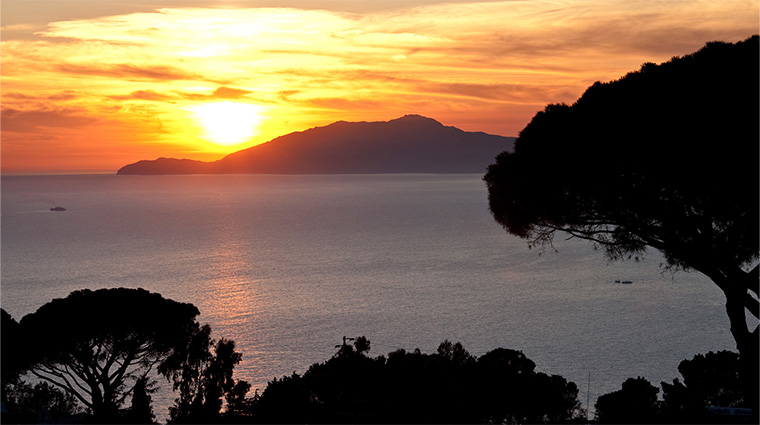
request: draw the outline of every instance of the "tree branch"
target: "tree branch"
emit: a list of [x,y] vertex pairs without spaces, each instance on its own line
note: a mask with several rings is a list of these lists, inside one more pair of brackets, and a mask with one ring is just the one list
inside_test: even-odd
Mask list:
[[123,382],[124,375],[129,367],[132,363],[134,355],[130,352],[124,360],[124,363],[111,375],[107,377],[109,384],[114,383],[118,384]]
[[757,318],[760,318],[760,301],[751,295],[748,292],[745,296],[744,303],[746,309]]
[[86,377],[82,377],[82,376],[75,372],[69,372],[68,369],[69,369],[69,365],[64,365],[65,370],[66,368],[66,373],[70,376],[71,376],[73,382],[82,390],[91,396],[92,394],[90,390],[82,385],[77,378],[77,376],[85,381],[88,385],[92,386],[94,382],[90,382]]
[[[113,345],[112,343],[109,347],[104,347],[105,351],[104,355],[106,355],[104,366],[100,366],[99,361],[97,362],[99,370],[101,376],[108,376],[111,366],[118,360],[119,354],[115,352]],[[100,345],[103,346],[103,344]]]
[[756,264],[754,268],[747,273],[746,280],[747,284],[747,288],[753,292],[757,295],[759,295],[758,292],[760,284],[760,264]]
[[[557,226],[545,223],[542,223],[541,226],[552,230],[546,233],[553,233],[556,231],[561,231],[582,239],[605,245],[610,244],[610,242],[592,236],[598,233],[613,233],[610,231],[601,232],[585,231],[571,227],[565,227]],[[543,239],[548,241],[551,236],[540,231],[537,240]]]
[[92,408],[93,407],[92,403],[85,398],[71,386],[71,385],[62,374],[58,374],[47,371],[42,371],[45,373],[49,373],[62,379],[64,383],[59,382],[52,378],[48,376],[44,375],[33,368],[31,371],[37,377],[53,384],[65,390],[73,395],[88,408]]

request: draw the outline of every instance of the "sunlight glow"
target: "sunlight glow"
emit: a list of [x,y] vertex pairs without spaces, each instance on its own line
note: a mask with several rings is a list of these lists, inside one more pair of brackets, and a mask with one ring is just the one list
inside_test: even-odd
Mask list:
[[245,142],[257,134],[259,125],[262,120],[263,107],[253,104],[230,102],[215,102],[193,106],[188,108],[195,116],[206,131],[205,137],[211,142],[223,146],[231,146],[240,144]]
[[[698,50],[708,41],[738,42],[757,32],[758,0],[689,0],[652,2],[641,0],[429,1],[387,2],[408,5],[351,13],[320,6],[368,2],[290,1],[281,3],[309,3],[314,7],[188,7],[217,1],[171,1],[173,7],[128,13],[120,6],[109,13],[106,4],[151,2],[110,2],[84,0],[66,3],[72,10],[45,24],[9,21],[4,1],[1,41],[2,171],[90,170],[113,171],[126,164],[153,157],[173,157],[212,161],[245,147],[294,132],[339,121],[385,121],[409,114],[420,114],[467,131],[514,136],[548,103],[573,103],[593,82],[617,79],[647,62],[657,63]],[[95,17],[78,19],[77,7],[96,5],[105,9]]]

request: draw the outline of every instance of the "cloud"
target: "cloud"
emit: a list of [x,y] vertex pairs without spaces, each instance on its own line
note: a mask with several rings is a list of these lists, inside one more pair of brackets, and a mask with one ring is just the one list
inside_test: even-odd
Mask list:
[[64,73],[68,73],[86,76],[96,76],[141,81],[148,81],[157,80],[162,81],[193,80],[204,79],[200,74],[167,65],[152,65],[144,66],[129,64],[94,65],[74,64],[64,63],[57,66],[57,70]]
[[18,132],[28,132],[35,129],[44,128],[65,128],[67,129],[86,126],[95,123],[99,120],[87,115],[87,111],[80,109],[67,109],[33,110],[25,111],[8,108],[3,108],[0,114],[1,123],[3,131]]
[[327,98],[313,98],[305,102],[309,105],[319,108],[334,110],[359,111],[375,110],[388,106],[383,102],[378,100],[364,99]]
[[238,99],[243,97],[248,94],[253,93],[250,91],[225,87],[224,86],[216,89],[213,94],[214,98],[229,99]]
[[176,96],[169,95],[157,92],[153,90],[138,90],[132,92],[127,95],[109,95],[108,97],[115,100],[125,101],[128,100],[142,100],[162,102],[173,102],[177,100]]
[[282,90],[277,93],[277,97],[282,100],[288,101],[291,97],[301,93],[301,90]]
[[30,100],[35,100],[38,98],[35,96],[33,96],[22,93],[16,92],[11,92],[7,93],[3,93],[2,97],[6,99],[11,99]]
[[64,90],[64,91],[57,93],[51,95],[47,97],[48,100],[57,101],[66,101],[73,100],[77,99],[81,97],[81,93],[76,91],[70,90]]
[[460,83],[422,83],[419,91],[451,95],[455,97],[464,97],[496,102],[537,103],[548,103],[565,99],[572,94],[563,86],[519,84],[482,84]]
[[185,100],[202,101],[208,101],[218,99],[240,99],[253,92],[247,90],[237,89],[222,86],[209,93],[207,91],[202,93],[181,91],[162,92],[150,89],[133,91],[127,94],[122,94],[108,95],[107,97],[114,100],[123,101],[129,101],[134,100],[158,102],[175,103]]
[[203,151],[199,126],[186,111],[200,103],[229,100],[262,106],[262,139],[269,140],[284,133],[325,124],[334,119],[383,120],[414,112],[435,118],[446,117],[448,125],[515,136],[546,103],[572,102],[594,81],[615,79],[647,62],[660,62],[693,52],[711,40],[739,41],[757,32],[758,3],[750,0],[700,1],[563,0],[427,2],[426,6],[407,8],[378,8],[364,14],[288,8],[167,8],[146,12],[51,23],[33,39],[2,39],[3,131],[27,131],[31,136],[68,123],[73,143],[92,134],[73,134],[95,120],[124,129],[152,140],[161,140],[167,150],[194,143],[193,149]]
[[[607,0],[593,3],[577,0],[545,0],[525,2],[508,1],[448,3],[362,14],[279,8],[219,9],[162,9],[152,12],[52,23],[41,35],[48,39],[71,40],[61,58],[51,60],[60,72],[133,81],[196,81],[215,82],[225,86],[232,81],[240,82],[236,88],[220,87],[216,97],[234,99],[253,92],[274,93],[286,90],[305,90],[302,84],[329,82],[329,75],[349,71],[447,83],[480,84],[487,88],[499,83],[530,84],[578,84],[579,75],[607,78],[638,66],[644,58],[653,62],[695,50],[709,40],[702,37],[741,39],[756,31],[755,19],[739,17],[758,8],[743,0],[727,0],[718,6],[694,0],[660,3]],[[306,80],[282,81],[281,75],[295,76],[293,69],[307,70]],[[124,57],[134,58],[135,62],[124,62]],[[313,79],[318,73],[328,78]],[[300,87],[283,87],[289,82]]]

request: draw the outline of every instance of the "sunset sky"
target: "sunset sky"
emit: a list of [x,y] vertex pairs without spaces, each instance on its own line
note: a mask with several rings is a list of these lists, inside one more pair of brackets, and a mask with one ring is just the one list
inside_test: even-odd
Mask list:
[[646,62],[662,62],[697,50],[710,40],[736,42],[758,32],[758,0],[600,1],[576,0],[519,0],[482,2],[415,0],[352,1],[156,0],[2,0],[1,92],[2,112],[2,173],[111,172],[128,163],[160,156],[210,160],[288,133],[339,121],[383,121],[409,114],[420,114],[462,129],[514,137],[546,103],[573,102],[592,82],[616,79]]

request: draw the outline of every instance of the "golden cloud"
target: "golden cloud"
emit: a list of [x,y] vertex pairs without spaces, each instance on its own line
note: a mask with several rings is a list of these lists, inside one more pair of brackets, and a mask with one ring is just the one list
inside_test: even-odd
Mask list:
[[[660,2],[609,0],[590,2],[579,0],[545,0],[448,3],[407,9],[359,14],[280,8],[167,8],[150,12],[51,23],[33,40],[2,41],[2,100],[11,120],[40,118],[58,111],[98,121],[107,112],[109,121],[117,121],[171,150],[185,142],[190,153],[202,151],[200,137],[186,110],[194,105],[223,98],[260,105],[266,112],[256,144],[291,131],[327,124],[324,120],[357,117],[364,120],[392,119],[405,113],[420,113],[466,129],[514,136],[545,103],[572,102],[594,81],[615,79],[647,62],[658,62],[699,49],[707,40],[739,41],[757,32],[758,2],[741,0]],[[29,131],[41,128],[31,124]]]

